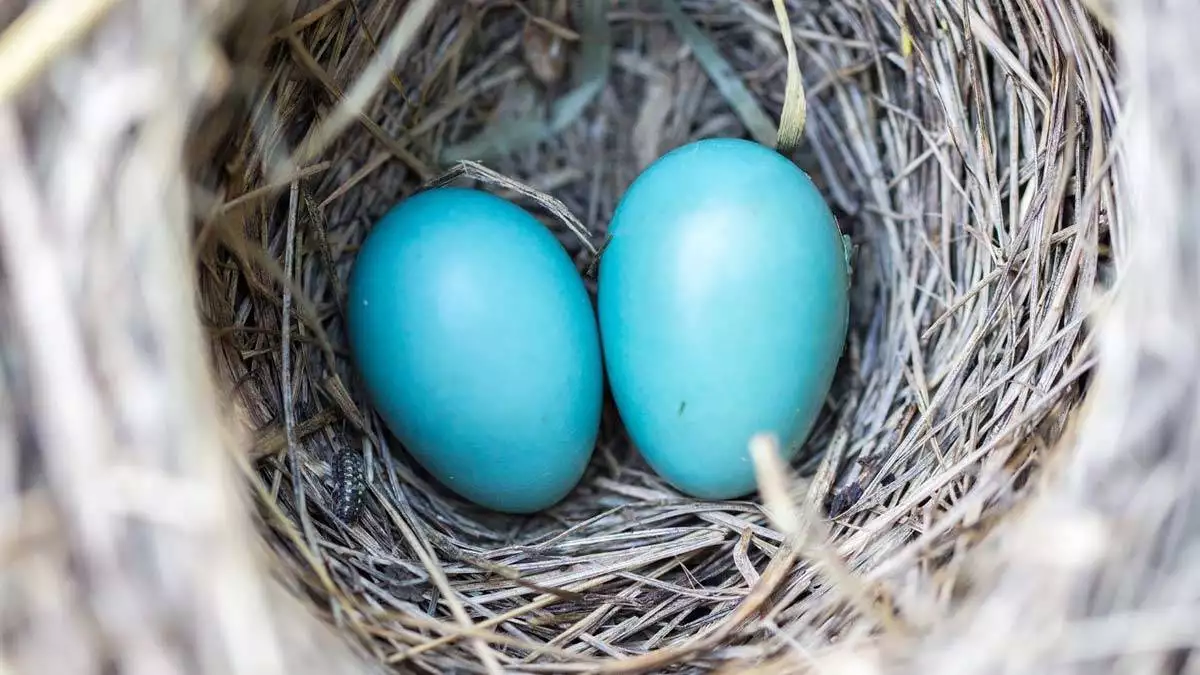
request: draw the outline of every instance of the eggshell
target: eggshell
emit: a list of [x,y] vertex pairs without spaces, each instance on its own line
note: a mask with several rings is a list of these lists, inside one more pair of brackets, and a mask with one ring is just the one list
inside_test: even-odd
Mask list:
[[598,332],[591,301],[569,256],[553,235],[526,210],[483,191],[441,187],[420,193],[395,206],[372,230],[359,251],[349,283],[348,330],[355,364],[372,402],[391,431],[427,470],[459,495],[493,510],[525,514],[545,508],[562,499],[583,475],[597,435],[602,405],[603,371]]
[[736,139],[711,139],[688,144],[661,157],[637,178],[620,202],[610,225],[610,241],[600,263],[598,286],[599,321],[612,395],[633,443],[659,474],[681,491],[700,498],[725,499],[745,496],[757,488],[748,442],[756,432],[774,433],[787,459],[793,458],[810,432],[830,388],[846,336],[848,317],[848,270],[842,238],[828,206],[808,176],[785,157],[760,144]]

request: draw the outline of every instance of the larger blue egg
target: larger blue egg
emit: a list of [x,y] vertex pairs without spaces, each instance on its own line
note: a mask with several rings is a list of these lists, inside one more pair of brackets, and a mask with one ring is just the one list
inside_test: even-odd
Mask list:
[[610,241],[600,263],[598,287],[599,323],[613,398],[633,442],[654,470],[681,491],[700,498],[727,499],[747,495],[757,487],[747,442],[759,431],[776,435],[788,460],[794,456],[811,430],[831,386],[845,340],[848,320],[848,269],[842,238],[829,207],[807,175],[786,158],[761,144],[735,139],[712,139],[692,143],[664,155],[638,177],[621,200],[610,225]]
[[359,251],[349,283],[348,332],[357,369],[373,404],[391,431],[431,474],[463,497],[493,510],[525,514],[545,508],[562,499],[583,476],[599,429],[603,388],[603,370],[598,331],[590,298],[568,254],[550,231],[524,209],[483,191],[441,187],[420,193],[396,205],[372,230]]

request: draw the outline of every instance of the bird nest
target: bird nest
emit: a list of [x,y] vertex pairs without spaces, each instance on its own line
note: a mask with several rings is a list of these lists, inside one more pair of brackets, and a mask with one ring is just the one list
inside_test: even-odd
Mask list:
[[[1071,0],[787,2],[807,103],[806,135],[791,158],[817,181],[854,245],[850,337],[827,405],[796,462],[764,469],[760,493],[740,501],[697,501],[672,489],[636,454],[610,405],[588,473],[564,502],[533,516],[496,515],[461,500],[424,472],[380,423],[349,364],[343,316],[347,275],[365,233],[396,202],[436,180],[477,185],[525,205],[556,232],[586,277],[618,199],[640,171],[664,152],[699,137],[737,136],[771,142],[786,90],[788,56],[770,1],[633,2],[360,0],[252,4],[88,1],[76,12],[0,10],[10,40],[0,117],[0,315],[4,481],[8,611],[2,624],[16,665],[31,672],[173,672],[358,672],[356,662],[423,672],[630,672],[715,669],[799,672],[809,668],[1016,668],[1116,657],[1128,634],[1097,624],[1079,635],[1063,629],[1067,618],[1142,608],[1182,557],[1187,521],[1159,538],[1194,471],[1171,428],[1195,424],[1179,405],[1194,347],[1169,317],[1190,295],[1144,291],[1156,265],[1129,254],[1129,166],[1155,167],[1118,154],[1115,50],[1105,9]],[[1154,215],[1164,288],[1192,290],[1184,230],[1188,144],[1159,143],[1168,168],[1134,176],[1150,195],[1135,213]],[[1095,342],[1091,317],[1128,266],[1132,301],[1117,305],[1108,342]],[[1187,106],[1166,95],[1162,114],[1132,127],[1149,147],[1164,119],[1186,127]],[[1123,512],[1145,530],[1120,540],[1139,555],[1115,556],[1109,517]],[[1188,21],[1134,7],[1131,32],[1166,24],[1177,38]],[[1134,55],[1147,73],[1174,74],[1152,45]],[[1180,658],[1178,630],[1146,650]],[[1140,594],[1114,581],[1118,569],[1136,569]],[[1107,388],[1091,381],[1099,364],[1110,367]],[[1084,431],[1074,423],[1092,390]]]

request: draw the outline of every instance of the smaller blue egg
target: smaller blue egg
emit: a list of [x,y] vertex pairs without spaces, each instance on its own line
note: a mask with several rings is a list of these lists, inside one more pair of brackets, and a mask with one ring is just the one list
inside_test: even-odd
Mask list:
[[610,241],[601,259],[598,286],[600,328],[612,396],[633,442],[653,468],[679,490],[700,498],[731,499],[753,492],[757,482],[747,443],[758,432],[777,436],[786,459],[794,458],[817,418],[832,383],[845,340],[848,320],[848,273],[843,242],[829,207],[809,177],[787,158],[760,144],[738,139],[710,139],[688,144],[661,157],[638,177],[620,201],[610,225]]
[[588,464],[599,427],[603,388],[603,371],[597,325],[590,299],[573,263],[554,235],[526,210],[483,191],[441,187],[420,193],[395,206],[372,230],[359,251],[349,283],[348,331],[355,364],[367,391],[380,416],[413,457],[446,486],[473,502],[498,511],[527,514],[553,505],[575,486]]

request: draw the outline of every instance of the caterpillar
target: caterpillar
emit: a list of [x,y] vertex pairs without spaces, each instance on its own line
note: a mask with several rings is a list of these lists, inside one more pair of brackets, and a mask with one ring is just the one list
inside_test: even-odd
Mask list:
[[348,449],[342,449],[334,458],[332,472],[333,511],[335,516],[349,525],[354,525],[363,510],[363,500],[366,487],[362,456]]

